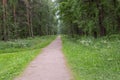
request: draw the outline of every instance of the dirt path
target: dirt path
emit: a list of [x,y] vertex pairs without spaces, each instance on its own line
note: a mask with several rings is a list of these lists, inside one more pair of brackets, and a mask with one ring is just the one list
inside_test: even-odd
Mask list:
[[42,53],[39,55],[38,56],[34,61],[32,61],[28,67],[19,78],[14,79],[17,80],[71,80],[71,76],[68,69],[67,69],[65,60],[61,50],[62,46],[61,40],[59,36],[57,39],[53,41],[50,45],[43,49]]

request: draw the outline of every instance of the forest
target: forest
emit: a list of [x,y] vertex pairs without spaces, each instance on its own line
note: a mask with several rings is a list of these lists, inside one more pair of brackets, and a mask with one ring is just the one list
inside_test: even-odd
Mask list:
[[[103,0],[57,0],[55,4],[51,2],[49,1],[51,0],[1,0],[0,5],[1,3],[0,10],[0,19],[1,17],[0,24],[0,38],[1,40],[5,40],[21,38],[31,37],[39,35],[45,35],[56,34],[57,32],[57,23],[62,26],[59,28],[61,29],[61,33],[68,34],[72,36],[77,35],[83,35],[90,36],[94,36],[95,38],[105,36],[107,35],[118,34],[120,33],[120,5],[119,7],[120,1],[118,0],[109,0],[111,1]],[[58,19],[56,16],[56,15],[59,17]]]
[[[34,80],[32,79],[39,80],[120,80],[120,0],[0,0],[0,80]],[[31,70],[31,75],[23,72],[30,68]],[[17,76],[21,78],[17,79]],[[68,68],[68,73],[66,72]]]
[[56,30],[57,31],[55,26],[56,24],[56,19],[54,15],[55,15],[53,8],[54,6],[51,2],[50,0],[1,0],[0,3],[0,19],[1,17],[0,22],[0,40],[2,40],[6,41],[12,39],[16,39],[23,38],[32,37],[40,35],[45,35],[56,34]]
[[74,34],[80,35],[93,36],[96,38],[99,37],[115,34],[119,34],[120,32],[120,1],[118,0],[87,0],[58,0],[59,6],[59,11],[62,27],[63,34],[64,33],[66,33],[71,35],[74,36]]
[[119,80],[120,76],[120,29],[120,1],[118,0],[56,0],[59,5],[58,9],[58,13],[60,21],[61,27],[60,25],[61,33],[63,34],[67,34],[62,37],[63,43],[63,51],[66,57],[72,71],[73,72],[74,80]]

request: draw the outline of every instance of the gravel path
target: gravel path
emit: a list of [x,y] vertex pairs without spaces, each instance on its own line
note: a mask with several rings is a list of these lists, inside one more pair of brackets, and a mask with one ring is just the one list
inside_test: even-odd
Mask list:
[[41,54],[39,55],[38,56],[35,60],[33,60],[27,68],[20,77],[19,77],[14,80],[71,80],[71,76],[69,70],[66,65],[66,60],[65,62],[64,56],[61,49],[62,47],[61,38],[59,37],[55,40],[49,45],[45,48],[43,50]]

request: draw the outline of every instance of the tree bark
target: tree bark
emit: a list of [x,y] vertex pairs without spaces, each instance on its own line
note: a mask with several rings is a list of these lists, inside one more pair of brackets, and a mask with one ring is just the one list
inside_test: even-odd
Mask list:
[[17,6],[13,5],[13,13],[14,19],[14,23],[15,25],[17,21],[16,16],[16,7]]
[[6,10],[7,4],[7,0],[2,0],[3,8],[3,40],[6,41],[8,40],[7,33],[6,18],[6,12],[7,14]]
[[104,10],[103,5],[102,5],[100,0],[96,0],[98,1],[96,2],[99,13],[98,14],[98,19],[99,23],[98,21],[100,32],[100,36],[105,36],[106,34],[106,29],[103,24],[104,16]]
[[31,37],[33,37],[33,33],[32,20],[32,16],[31,12],[30,8],[31,10],[30,2],[27,0],[26,1],[26,9],[27,19],[28,29],[30,38]]

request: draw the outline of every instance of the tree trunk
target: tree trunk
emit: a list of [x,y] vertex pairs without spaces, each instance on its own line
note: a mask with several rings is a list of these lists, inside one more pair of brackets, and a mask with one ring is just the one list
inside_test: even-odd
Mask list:
[[18,38],[18,34],[17,25],[17,20],[16,11],[16,7],[17,6],[13,5],[13,16],[15,29],[15,33],[14,33],[16,38]]
[[3,2],[3,40],[6,41],[8,40],[7,33],[6,18],[6,10],[7,4],[7,0],[3,0],[2,4]]
[[99,12],[98,17],[99,23],[98,21],[100,32],[100,36],[105,36],[106,34],[106,30],[103,24],[104,16],[104,12],[103,5],[102,5],[100,0],[96,0],[98,1],[95,3],[97,3],[97,7]]
[[30,20],[29,16],[30,18],[29,14],[29,10],[27,5],[26,10],[27,19],[28,31],[30,37],[31,37],[30,24]]
[[16,8],[14,4],[13,7],[13,13],[14,19],[14,23],[15,25],[17,21],[16,18]]
[[30,9],[30,25],[31,33],[31,37],[33,37],[34,36],[33,31],[32,19],[32,9]]
[[28,30],[30,38],[31,37],[33,37],[33,31],[32,22],[32,18],[31,9],[30,11],[31,7],[30,4],[28,0],[26,0],[26,8],[27,20]]

